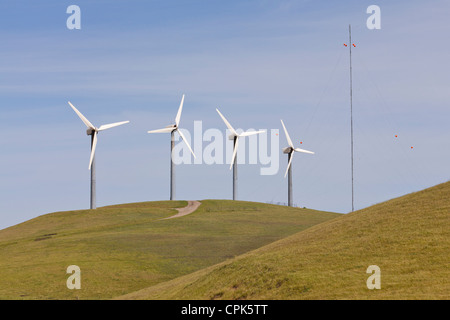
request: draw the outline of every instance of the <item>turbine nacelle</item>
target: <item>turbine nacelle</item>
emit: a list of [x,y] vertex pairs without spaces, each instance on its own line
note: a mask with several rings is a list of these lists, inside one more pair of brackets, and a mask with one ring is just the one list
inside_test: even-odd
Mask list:
[[284,154],[288,154],[292,152],[293,152],[294,149],[291,147],[286,147],[282,149]]

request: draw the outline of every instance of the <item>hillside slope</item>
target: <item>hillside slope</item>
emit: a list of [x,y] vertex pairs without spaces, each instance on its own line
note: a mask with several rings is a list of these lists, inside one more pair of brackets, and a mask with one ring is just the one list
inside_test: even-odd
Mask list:
[[[119,298],[124,299],[450,299],[450,181],[419,192],[406,195],[323,223],[223,263],[199,271]],[[381,290],[368,290],[366,283],[369,276],[366,271],[370,265],[377,265],[381,271]]]
[[[338,216],[339,214],[241,201],[221,201],[205,200],[195,212],[179,218],[162,220],[178,213],[174,208],[187,206],[187,201],[167,201],[136,203],[104,207],[93,210],[86,210],[51,213],[0,231],[0,299],[108,299],[176,278],[203,268],[216,264]],[[65,286],[69,275],[65,272],[69,265],[78,265],[81,270],[81,290],[70,290]]]

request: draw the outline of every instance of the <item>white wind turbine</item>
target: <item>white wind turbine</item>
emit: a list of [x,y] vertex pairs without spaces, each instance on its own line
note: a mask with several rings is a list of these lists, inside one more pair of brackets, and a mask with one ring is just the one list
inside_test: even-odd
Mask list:
[[237,152],[239,140],[239,138],[257,134],[265,132],[265,130],[258,131],[244,132],[240,134],[239,135],[227,120],[220,112],[216,107],[216,110],[228,128],[230,130],[231,134],[229,137],[230,140],[233,140],[233,154],[230,166],[230,171],[233,166],[233,200],[236,200],[237,192]]
[[288,164],[284,177],[289,173],[288,178],[288,205],[291,206],[293,205],[292,188],[292,170],[291,163],[295,152],[299,152],[313,154],[315,153],[313,152],[299,148],[295,148],[290,137],[284,124],[282,120],[281,121],[286,137],[289,147],[283,148],[283,153],[288,154]]
[[175,124],[168,125],[164,128],[155,130],[148,131],[148,133],[171,133],[171,155],[170,178],[170,200],[175,200],[175,165],[172,158],[173,154],[174,145],[175,145],[174,133],[177,132],[186,144],[194,157],[196,157],[193,151],[183,133],[179,129],[179,125],[183,106],[184,102],[184,93],[175,119]]
[[98,132],[118,126],[124,124],[128,123],[130,121],[125,121],[103,125],[98,128],[92,125],[85,116],[82,115],[73,105],[70,101],[68,103],[77,114],[83,122],[87,127],[87,135],[91,135],[91,151],[89,165],[89,169],[91,172],[91,190],[90,209],[96,209],[96,186],[95,157],[95,153],[97,142],[97,138]]

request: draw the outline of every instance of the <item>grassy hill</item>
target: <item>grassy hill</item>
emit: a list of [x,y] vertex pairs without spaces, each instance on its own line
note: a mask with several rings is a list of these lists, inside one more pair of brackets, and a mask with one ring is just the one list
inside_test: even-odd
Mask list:
[[[128,293],[179,277],[221,262],[339,216],[339,214],[249,202],[204,200],[197,211],[181,218],[160,220],[178,213],[174,208],[187,206],[187,201],[171,201],[136,203],[104,207],[93,210],[59,212],[48,214],[0,231],[0,299],[107,299]],[[69,290],[66,286],[68,265],[78,265],[81,270],[81,290]]]
[[[450,181],[420,192],[414,193],[349,214],[328,221],[230,260],[185,276],[119,298],[122,299],[450,299]],[[366,271],[369,265],[378,265],[381,270],[381,290],[369,290],[366,285],[367,277]]]

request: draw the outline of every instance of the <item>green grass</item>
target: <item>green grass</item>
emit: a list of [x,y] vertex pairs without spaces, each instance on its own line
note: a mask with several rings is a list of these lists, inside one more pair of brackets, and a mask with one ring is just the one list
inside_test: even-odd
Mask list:
[[[205,200],[196,212],[178,219],[160,220],[178,213],[173,208],[187,206],[187,201],[170,201],[136,203],[104,207],[93,210],[59,212],[48,214],[0,231],[0,299],[108,299],[135,291],[180,277],[227,260],[338,216],[339,214],[249,202],[219,200]],[[66,286],[66,268],[70,265],[78,265],[81,270],[81,290],[69,290]]]
[[[124,299],[450,299],[450,181],[420,192],[414,193],[349,214],[337,218],[317,225],[286,238],[275,242],[232,259],[196,272],[119,298]],[[381,290],[369,290],[366,285],[366,281],[369,276],[366,272],[369,265],[378,265],[381,270]]]

